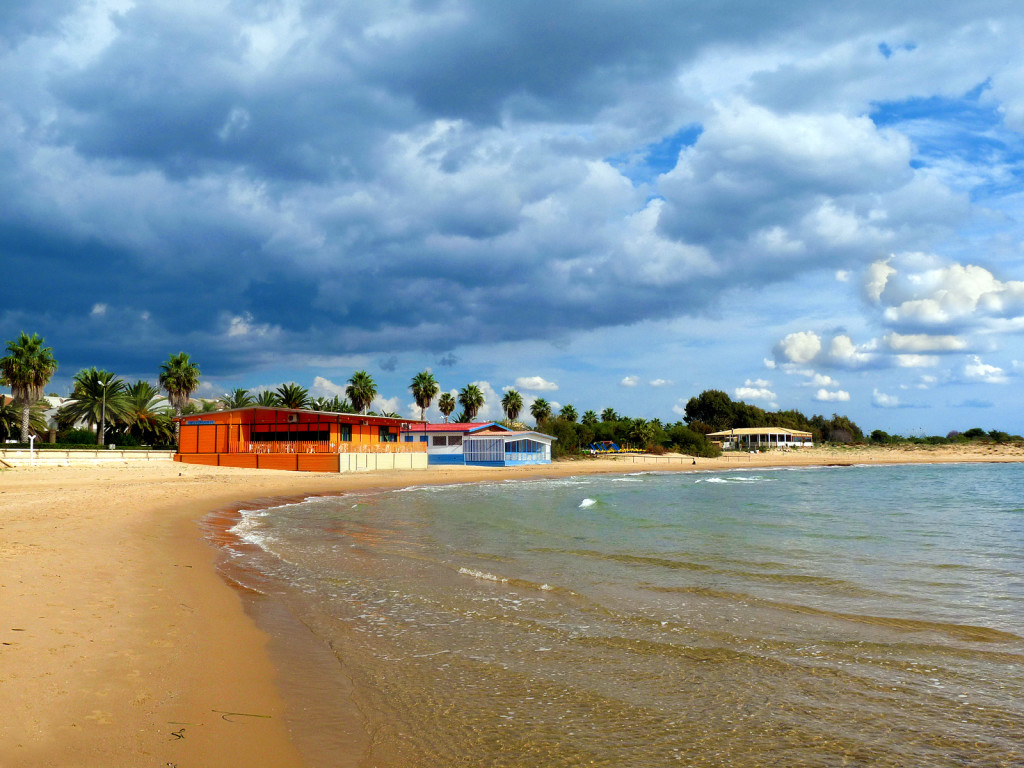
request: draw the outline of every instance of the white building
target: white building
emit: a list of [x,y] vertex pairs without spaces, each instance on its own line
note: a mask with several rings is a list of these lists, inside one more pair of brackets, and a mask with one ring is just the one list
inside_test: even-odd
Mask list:
[[554,437],[534,431],[514,431],[495,422],[475,423],[410,424],[408,430],[403,430],[401,439],[405,442],[427,442],[428,465],[461,464],[476,466],[510,466],[530,464],[546,464],[551,462],[551,447]]
[[793,447],[813,447],[813,435],[809,432],[777,427],[755,427],[753,428],[737,428],[711,433],[706,436],[714,442],[719,443],[723,449],[738,449],[753,450],[770,448]]

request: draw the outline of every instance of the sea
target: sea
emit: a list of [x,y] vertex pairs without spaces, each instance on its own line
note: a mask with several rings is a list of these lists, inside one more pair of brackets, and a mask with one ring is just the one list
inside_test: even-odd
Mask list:
[[947,464],[628,474],[433,486],[273,502],[269,508],[231,510],[208,524],[223,549],[223,572],[249,595],[254,617],[271,633],[297,742],[314,766],[524,766],[1024,766],[1024,464]]

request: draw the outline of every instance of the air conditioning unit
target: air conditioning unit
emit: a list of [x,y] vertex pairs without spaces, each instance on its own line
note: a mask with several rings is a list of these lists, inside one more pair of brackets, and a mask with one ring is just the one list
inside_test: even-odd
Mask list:
[[292,413],[287,415],[287,421],[290,423],[297,423],[299,420],[299,414],[295,413]]
[[402,423],[400,426],[401,430],[405,431],[409,431],[410,425],[407,423]]

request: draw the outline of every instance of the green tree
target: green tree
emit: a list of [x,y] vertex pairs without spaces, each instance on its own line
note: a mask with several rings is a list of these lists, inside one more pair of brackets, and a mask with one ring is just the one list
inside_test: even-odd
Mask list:
[[221,397],[221,402],[224,408],[229,410],[234,409],[250,407],[256,404],[256,399],[250,394],[249,390],[241,388],[237,388]]
[[90,427],[96,425],[96,445],[104,445],[105,422],[126,422],[130,416],[130,406],[128,400],[126,383],[113,373],[93,368],[80,370],[73,378],[72,400],[63,406],[64,419],[72,422],[84,419]]
[[169,416],[169,409],[167,401],[158,388],[147,382],[141,380],[125,388],[126,413],[115,421],[118,437],[127,436],[139,443],[157,444],[170,442],[173,435],[173,425]]
[[[192,362],[188,354],[182,352],[176,355],[172,354],[165,363],[161,364],[161,371],[159,375],[159,384],[168,394],[168,399],[177,417],[181,416],[183,407],[188,404],[191,394],[198,388],[200,372],[198,365]],[[180,442],[180,422],[175,421],[175,445]]]
[[873,443],[880,444],[888,444],[893,442],[892,436],[880,429],[871,431],[870,438]]
[[545,398],[538,398],[530,405],[530,411],[538,425],[550,418],[552,411],[550,404]]
[[456,407],[456,402],[455,398],[451,393],[445,392],[440,395],[438,402],[438,406],[446,424],[448,421],[450,416]]
[[485,401],[483,393],[477,385],[473,384],[469,384],[459,392],[458,401],[467,417],[469,422],[475,419],[480,409],[484,405]]
[[[12,400],[0,397],[0,442],[12,439],[20,434],[22,415],[22,409]],[[44,434],[47,430],[47,423],[45,412],[47,405],[45,401],[38,401],[30,408],[30,431],[38,435]]]
[[34,333],[30,336],[22,332],[17,340],[7,342],[6,347],[8,355],[0,359],[0,383],[10,386],[14,401],[21,407],[20,442],[28,442],[30,423],[30,413],[32,405],[42,398],[45,386],[59,367],[53,356],[51,348],[44,346],[44,340]]
[[679,451],[688,455],[706,457],[713,457],[721,455],[721,449],[709,441],[704,434],[682,424],[678,423],[669,427],[667,431],[667,439],[677,446]]
[[521,395],[516,389],[509,389],[501,400],[501,405],[508,421],[513,422],[516,420],[523,407],[523,400]]
[[355,372],[349,380],[345,391],[348,398],[358,413],[365,413],[374,399],[377,395],[377,387],[372,377],[364,369]]
[[424,370],[413,377],[410,387],[412,394],[417,405],[421,410],[421,420],[425,420],[425,410],[430,407],[433,400],[439,393],[439,385],[430,371]]
[[351,402],[347,399],[340,398],[336,395],[334,395],[327,405],[326,411],[338,413],[354,413],[355,410]]
[[280,407],[280,401],[276,392],[269,390],[262,390],[257,396],[254,405],[262,407]]
[[719,431],[733,427],[742,426],[734,423],[735,413],[735,408],[731,399],[725,392],[718,390],[705,390],[697,396],[690,399],[685,406],[685,415],[686,421],[691,427],[695,427],[697,423],[705,424],[711,427],[711,431]]
[[309,407],[309,395],[308,390],[293,382],[289,382],[281,385],[276,390],[277,397],[281,407],[292,409],[305,409]]
[[627,435],[629,440],[641,449],[646,451],[650,446],[656,431],[654,425],[641,418],[637,418],[630,420]]
[[584,412],[582,419],[582,424],[586,426],[591,427],[599,423],[599,419],[595,411],[591,410],[588,410]]
[[604,409],[601,414],[601,422],[611,422],[618,421],[620,417],[615,411],[614,409],[609,407]]
[[559,417],[568,421],[575,423],[578,417],[577,411],[574,406],[570,404],[565,404],[560,410]]

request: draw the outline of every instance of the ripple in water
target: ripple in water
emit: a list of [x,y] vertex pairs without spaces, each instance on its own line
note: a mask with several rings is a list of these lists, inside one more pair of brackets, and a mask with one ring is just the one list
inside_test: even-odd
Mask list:
[[[637,484],[617,478],[586,478],[589,496],[580,501],[579,482],[562,481],[453,486],[429,491],[317,500],[244,515],[237,532],[251,548],[240,555],[275,586],[274,593],[330,648],[351,682],[368,738],[363,764],[383,766],[651,766],[1020,765],[1024,760],[1024,565],[1023,466],[877,467],[753,476],[730,472],[706,477],[648,474]],[[305,700],[301,711],[317,720],[317,701]],[[311,761],[328,766],[337,755],[320,754]]]

